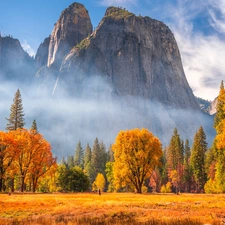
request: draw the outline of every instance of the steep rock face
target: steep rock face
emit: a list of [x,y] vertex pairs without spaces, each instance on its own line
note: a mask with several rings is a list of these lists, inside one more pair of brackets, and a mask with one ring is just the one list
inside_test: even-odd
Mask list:
[[48,59],[48,54],[50,39],[50,37],[44,39],[43,44],[42,42],[37,50],[37,52],[35,58],[36,64],[37,62],[37,67],[40,68],[47,65]]
[[31,81],[33,78],[34,73],[35,69],[35,63],[33,58],[28,55],[23,49],[18,39],[15,39],[9,36],[3,37],[0,36],[0,78],[1,80],[14,81]]
[[59,19],[55,25],[51,35],[49,47],[48,57],[48,61],[47,65],[50,67],[54,67],[57,69],[59,68],[64,57],[71,49],[75,45],[92,33],[92,26],[88,12],[82,4],[77,3],[73,3],[66,9],[62,13]]
[[[120,8],[112,7],[108,8],[104,17],[97,28],[90,37],[86,38],[69,53],[62,64],[61,71],[63,75],[70,74],[69,82],[72,83],[71,78],[75,84],[80,81],[85,80],[87,76],[94,75],[101,75],[110,83],[115,90],[117,94],[125,96],[137,96],[152,100],[175,107],[194,109],[199,109],[198,104],[189,86],[184,73],[178,48],[174,36],[168,27],[161,22],[152,19],[148,17],[138,17],[131,13]],[[72,73],[69,71],[77,71]]]
[[212,115],[216,114],[217,110],[216,108],[218,100],[218,97],[216,97],[211,103],[207,109],[207,111],[206,109],[207,113],[210,113],[208,114]]

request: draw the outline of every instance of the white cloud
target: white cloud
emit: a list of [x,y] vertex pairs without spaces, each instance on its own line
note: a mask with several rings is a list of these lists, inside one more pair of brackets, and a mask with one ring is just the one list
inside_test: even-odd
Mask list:
[[134,5],[136,4],[138,0],[101,0],[99,1],[100,5],[105,6],[121,6],[126,7],[124,6],[129,7],[130,5]]
[[31,56],[35,56],[36,53],[34,49],[28,44],[26,40],[25,39],[21,45],[23,47],[24,51],[25,51]]
[[225,0],[221,0],[213,1],[211,0],[210,3],[212,7],[209,11],[211,18],[210,22],[211,24],[218,32],[225,33]]
[[225,71],[224,57],[225,47],[225,41],[220,38],[218,33],[216,32],[212,35],[205,35],[200,28],[199,31],[193,30],[193,21],[203,10],[210,9],[208,16],[209,20],[209,27],[211,25],[210,20],[214,21],[213,26],[218,28],[222,32],[224,32],[222,28],[223,20],[216,20],[216,10],[224,5],[225,5],[225,1],[217,2],[217,8],[211,6],[211,0],[194,3],[190,0],[186,0],[184,1],[178,1],[177,7],[171,7],[169,12],[172,17],[171,23],[170,25],[171,29],[175,35],[181,54],[183,64],[186,76],[191,87],[195,95],[212,101],[218,94],[221,80],[224,79]]

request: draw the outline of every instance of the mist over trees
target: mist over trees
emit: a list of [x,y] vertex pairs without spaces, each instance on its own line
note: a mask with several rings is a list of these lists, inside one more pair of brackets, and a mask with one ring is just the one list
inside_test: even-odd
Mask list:
[[50,144],[39,131],[37,122],[33,118],[30,130],[23,128],[25,122],[24,118],[25,114],[23,110],[22,98],[19,89],[15,95],[10,110],[10,115],[7,121],[8,131],[0,131],[0,191],[21,191],[54,191],[71,192],[94,191],[107,191],[111,192],[118,191],[122,192],[129,191],[135,191],[139,193],[146,192],[171,192],[222,193],[225,191],[224,186],[224,172],[225,102],[225,95],[223,82],[222,81],[218,101],[218,113],[215,119],[214,126],[216,130],[216,135],[212,147],[208,150],[207,140],[207,136],[202,126],[200,126],[191,140],[183,140],[176,126],[174,129],[170,139],[169,144],[165,146],[163,150],[159,139],[146,129],[134,129],[119,131],[113,144],[106,144],[104,140],[100,140],[97,136],[93,141],[92,146],[87,142],[78,141],[74,146],[74,154],[65,154],[57,163],[55,157],[53,157],[52,149]]

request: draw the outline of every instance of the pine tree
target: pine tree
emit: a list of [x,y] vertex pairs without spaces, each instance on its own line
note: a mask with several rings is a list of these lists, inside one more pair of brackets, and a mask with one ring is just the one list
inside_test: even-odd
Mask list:
[[84,156],[84,168],[89,164],[87,163],[91,162],[91,149],[89,145],[90,144],[87,144],[85,149]]
[[105,166],[107,158],[106,150],[105,146],[103,142],[99,143],[98,138],[96,138],[93,145],[92,150],[91,164],[92,164],[94,171],[95,178],[99,172],[105,175]]
[[79,141],[76,148],[75,152],[74,161],[75,166],[78,166],[81,167],[83,170],[84,166],[84,154],[81,144],[81,142]]
[[67,163],[67,165],[69,169],[75,166],[74,159],[74,157],[72,156],[68,156]]
[[167,152],[167,157],[168,169],[175,170],[177,169],[178,165],[183,163],[183,149],[182,142],[180,138],[180,136],[178,132],[177,128],[175,128],[171,139],[170,142]]
[[194,176],[196,184],[196,190],[199,194],[199,192],[203,192],[205,183],[206,183],[207,177],[205,169],[205,161],[207,148],[206,135],[204,131],[202,126],[201,126],[195,135],[193,144],[192,146],[191,157],[190,161]]
[[91,149],[89,145],[90,144],[87,144],[85,149],[84,156],[84,170],[85,174],[89,177],[90,181],[93,182],[95,178],[95,175],[93,171],[93,168],[91,160],[91,156],[92,154]]
[[100,144],[100,148],[99,157],[98,157],[100,161],[100,165],[99,169],[100,173],[104,174],[102,175],[106,175],[105,173],[106,163],[108,160],[108,155],[106,151],[106,147],[104,143],[101,141]]
[[[13,103],[11,106],[10,110],[10,114],[9,118],[6,118],[7,121],[8,119],[8,123],[5,129],[9,131],[16,130],[19,128],[23,128],[25,124],[24,120],[24,116],[25,114],[23,112],[22,98],[21,95],[19,88],[14,95]],[[11,187],[11,191],[14,192],[14,178],[12,178]]]
[[189,141],[190,140],[186,139],[184,149],[184,163],[189,164],[189,162],[191,154],[191,150],[189,145]]
[[6,130],[17,130],[19,128],[23,128],[25,124],[24,120],[24,116],[25,114],[23,112],[22,100],[20,90],[18,89],[14,96],[13,103],[11,106],[10,111],[11,111],[10,114],[9,118],[5,118],[8,120],[8,124],[7,125]]
[[189,144],[189,140],[187,139],[186,138],[184,149],[184,175],[183,180],[184,178],[184,182],[185,188],[184,186],[185,192],[189,192],[191,191],[192,175],[192,169],[190,165],[190,161],[191,151]]
[[177,174],[177,184],[175,188],[177,193],[179,191],[182,187],[183,168],[184,149],[183,143],[180,138],[177,128],[175,128],[167,151],[167,167],[169,176],[170,178],[170,173]]
[[31,129],[35,131],[37,132],[35,133],[39,133],[37,126],[36,120],[33,120],[32,126]]
[[93,145],[92,149],[91,164],[93,167],[93,175],[95,180],[95,176],[96,178],[98,171],[99,173],[99,161],[98,154],[99,156],[100,147],[99,143],[98,138],[96,138]]
[[108,157],[107,161],[112,162],[114,162],[114,154],[112,150],[112,144],[110,144],[108,150]]

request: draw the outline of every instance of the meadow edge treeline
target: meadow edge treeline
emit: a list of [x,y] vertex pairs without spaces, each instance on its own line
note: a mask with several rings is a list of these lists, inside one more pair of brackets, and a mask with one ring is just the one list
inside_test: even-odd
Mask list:
[[6,132],[2,131],[0,134],[0,191],[14,191],[14,189],[24,191],[36,191],[48,192],[61,191],[66,192],[97,191],[106,191],[111,192],[118,191],[122,192],[135,191],[139,193],[148,192],[165,192],[224,193],[225,188],[225,92],[223,81],[222,80],[217,105],[217,113],[215,117],[214,127],[216,131],[216,136],[212,146],[208,149],[206,137],[203,127],[200,127],[193,138],[193,143],[191,147],[188,140],[183,140],[180,138],[179,131],[175,128],[168,146],[163,149],[159,139],[146,129],[136,129],[124,131],[120,131],[116,138],[115,143],[106,148],[104,142],[100,141],[96,138],[92,147],[88,144],[83,148],[81,142],[78,142],[73,156],[68,156],[57,164],[55,159],[52,155],[50,145],[38,131],[37,125],[35,119],[30,130],[24,129],[24,116],[20,91],[16,92],[10,111]]

